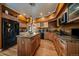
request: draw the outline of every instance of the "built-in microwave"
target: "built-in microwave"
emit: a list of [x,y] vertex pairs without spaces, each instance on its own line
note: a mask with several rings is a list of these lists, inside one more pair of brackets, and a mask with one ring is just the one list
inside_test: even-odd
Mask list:
[[63,16],[61,18],[61,24],[66,24],[68,20],[68,15],[66,11]]

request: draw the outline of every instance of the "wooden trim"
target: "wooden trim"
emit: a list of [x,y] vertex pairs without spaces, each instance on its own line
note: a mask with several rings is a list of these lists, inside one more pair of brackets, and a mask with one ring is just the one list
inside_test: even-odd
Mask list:
[[13,10],[3,4],[2,5],[2,12],[5,13],[5,10],[8,10],[10,15],[15,16],[13,17],[17,17],[19,14],[20,16],[20,14]]
[[1,26],[1,22],[2,18],[1,20],[2,16],[2,5],[0,3],[0,50],[2,47],[2,38],[1,31],[2,33]]
[[67,6],[66,2],[65,4],[62,5],[61,9],[56,16],[57,19],[62,13],[63,12],[66,10]]
[[[62,11],[63,13],[66,8],[67,4],[65,3],[59,3],[57,6],[56,11],[55,9],[55,14],[54,12],[52,17],[54,17],[50,19],[48,18],[52,15],[50,15],[46,17],[44,17],[44,19],[39,18],[35,19],[36,21],[36,23],[42,22],[55,21],[57,17],[58,18],[62,13]],[[54,19],[55,19],[55,20],[54,21]]]

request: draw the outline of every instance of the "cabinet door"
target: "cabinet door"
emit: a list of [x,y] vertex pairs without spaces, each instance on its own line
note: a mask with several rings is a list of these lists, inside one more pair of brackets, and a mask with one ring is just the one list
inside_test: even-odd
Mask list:
[[36,41],[37,44],[37,49],[39,47],[40,43],[40,35],[35,36],[38,38],[36,38],[37,42]]
[[24,39],[25,45],[25,52],[24,50],[25,54],[25,55],[29,56],[33,55],[31,53],[31,40],[27,38],[28,39]]
[[18,38],[17,45],[18,43],[18,55],[21,56],[30,56],[31,54],[31,44],[29,39],[25,38],[21,37],[23,38]]
[[75,41],[71,41],[67,42],[67,55],[70,56],[78,56],[79,54],[79,42]]
[[31,51],[32,55],[33,55],[36,49],[36,36],[32,37],[31,47]]
[[39,47],[40,43],[40,35],[37,35],[32,38],[31,46],[32,48],[31,47],[32,55],[33,55],[38,47]]

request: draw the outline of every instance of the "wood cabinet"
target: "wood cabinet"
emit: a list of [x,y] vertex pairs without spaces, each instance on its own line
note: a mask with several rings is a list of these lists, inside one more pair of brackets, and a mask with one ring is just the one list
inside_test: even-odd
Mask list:
[[31,44],[30,40],[24,37],[25,38],[18,38],[17,45],[18,43],[18,48],[17,46],[18,51],[18,55],[21,56],[22,54],[22,56],[26,55],[30,55],[31,51],[31,45],[29,44]]
[[79,56],[79,40],[67,40],[67,56]]
[[70,3],[72,4],[68,4],[68,8],[69,20],[68,22],[72,22],[78,20],[79,18],[79,8],[78,10],[79,4],[75,3]]
[[18,45],[18,49],[17,47],[18,51],[18,55],[21,56],[30,56],[34,55],[35,51],[36,51],[40,44],[40,38],[39,34],[36,35],[30,38],[24,37],[18,37],[17,43]]
[[31,53],[33,56],[35,52],[38,47],[39,47],[40,43],[40,36],[38,35],[34,36],[32,39],[33,41],[31,43]]

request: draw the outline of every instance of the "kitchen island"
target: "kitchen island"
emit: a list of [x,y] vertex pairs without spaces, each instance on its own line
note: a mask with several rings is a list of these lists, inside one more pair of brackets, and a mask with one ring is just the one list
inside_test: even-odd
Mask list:
[[18,51],[18,55],[21,56],[30,56],[34,55],[35,51],[36,51],[40,44],[40,35],[37,33],[30,34],[26,32],[22,32],[21,34],[17,36],[17,41],[18,49],[17,47]]

